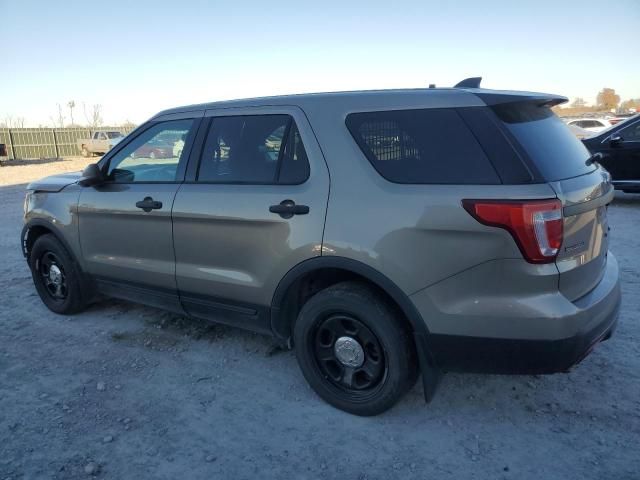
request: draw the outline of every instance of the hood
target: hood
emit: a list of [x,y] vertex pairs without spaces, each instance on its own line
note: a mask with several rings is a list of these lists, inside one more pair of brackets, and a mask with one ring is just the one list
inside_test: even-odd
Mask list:
[[82,177],[82,171],[74,172],[46,177],[31,183],[27,186],[27,190],[50,192],[58,192],[69,185],[77,182]]

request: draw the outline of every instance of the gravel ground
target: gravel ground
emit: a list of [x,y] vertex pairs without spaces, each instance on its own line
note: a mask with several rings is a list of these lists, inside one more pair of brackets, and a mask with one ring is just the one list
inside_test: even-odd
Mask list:
[[0,168],[0,259],[0,479],[141,478],[176,479],[246,478],[437,479],[640,479],[640,328],[636,317],[640,304],[640,196],[619,194],[610,209],[611,247],[620,262],[624,297],[619,328],[611,340],[602,344],[571,373],[543,376],[446,375],[432,404],[425,405],[418,385],[393,410],[374,418],[360,418],[338,411],[319,400],[305,383],[292,353],[277,350],[268,338],[235,329],[195,322],[161,311],[118,301],[105,301],[74,317],[58,316],[48,311],[38,299],[19,246],[24,183],[55,171],[82,169],[88,160],[65,161]]

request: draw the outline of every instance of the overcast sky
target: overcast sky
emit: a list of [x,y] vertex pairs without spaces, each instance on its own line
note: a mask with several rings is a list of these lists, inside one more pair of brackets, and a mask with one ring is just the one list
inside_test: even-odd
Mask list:
[[172,106],[233,98],[303,92],[406,87],[449,86],[468,76],[483,76],[484,87],[552,92],[593,101],[600,88],[612,87],[625,99],[640,96],[640,0],[576,1],[387,1],[224,1],[60,1],[0,0],[0,43],[2,47],[0,81],[0,123],[8,116],[24,117],[29,126],[50,125],[58,104],[76,101],[75,120],[83,123],[82,104],[101,104],[105,123],[140,122],[158,111]]

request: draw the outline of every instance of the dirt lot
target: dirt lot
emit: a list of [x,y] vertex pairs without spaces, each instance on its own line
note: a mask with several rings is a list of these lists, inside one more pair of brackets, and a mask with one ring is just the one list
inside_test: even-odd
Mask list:
[[418,386],[397,407],[377,418],[359,418],[337,411],[319,400],[302,379],[293,354],[275,349],[269,339],[238,330],[199,323],[157,310],[122,302],[105,301],[74,317],[57,316],[45,309],[36,294],[18,244],[25,182],[56,171],[81,169],[88,161],[78,160],[0,168],[0,292],[0,479],[66,478],[123,478],[200,479],[222,478],[461,479],[640,479],[640,329],[637,313],[640,307],[640,196],[618,195],[610,210],[612,249],[620,261],[624,300],[618,332],[570,373],[539,377],[517,377],[447,374],[433,403],[425,406]]

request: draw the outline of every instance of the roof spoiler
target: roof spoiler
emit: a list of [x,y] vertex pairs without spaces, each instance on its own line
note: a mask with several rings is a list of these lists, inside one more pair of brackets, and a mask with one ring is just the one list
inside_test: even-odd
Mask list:
[[482,77],[469,77],[457,83],[454,87],[455,88],[480,88],[480,82],[481,84]]
[[518,103],[523,102],[532,103],[542,107],[552,107],[567,102],[568,98],[559,95],[530,92],[491,91],[473,92],[477,96],[489,106],[510,103]]
[[[541,106],[550,107],[567,102],[568,98],[559,95],[530,92],[507,91],[487,90],[482,90],[479,92],[472,92],[477,96],[481,98],[487,105],[494,105],[508,103],[527,102],[531,102]],[[480,89],[480,84],[483,77],[471,77],[458,82],[453,88]]]

